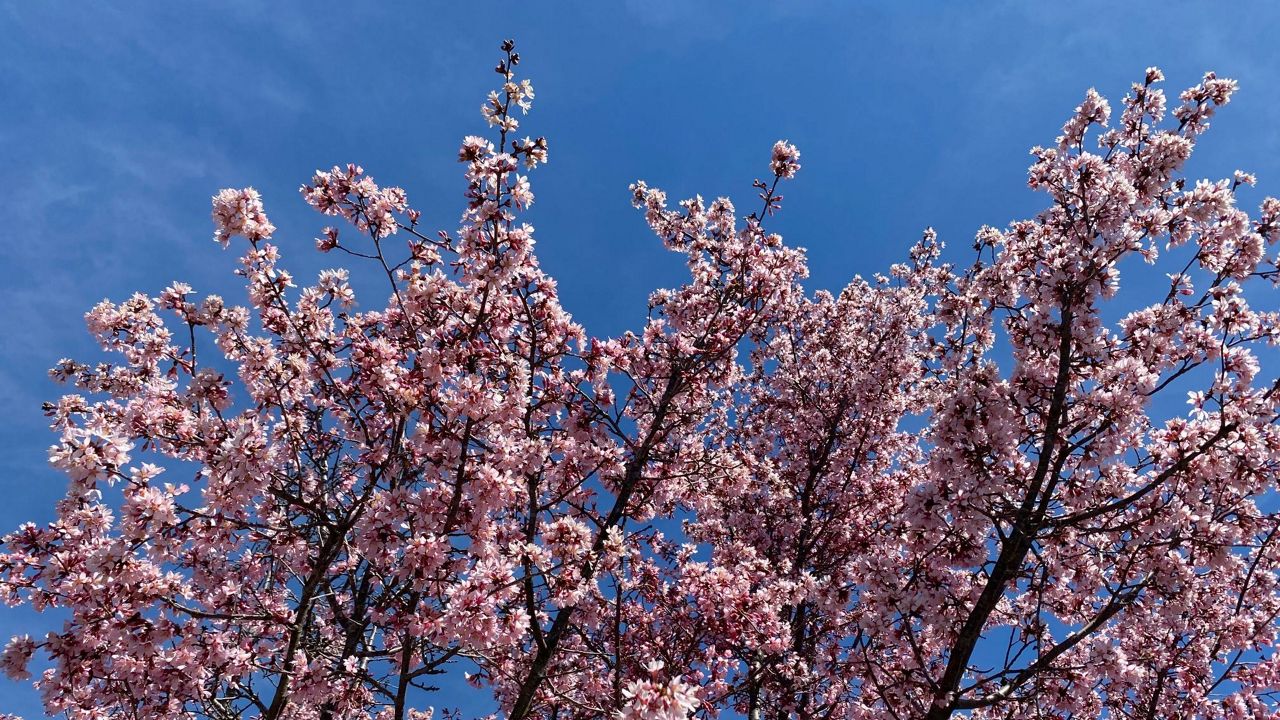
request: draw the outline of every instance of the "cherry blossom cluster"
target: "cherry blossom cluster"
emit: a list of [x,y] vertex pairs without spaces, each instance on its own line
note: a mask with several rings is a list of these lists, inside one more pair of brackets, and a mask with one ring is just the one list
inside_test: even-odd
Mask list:
[[253,188],[237,189],[225,189],[213,198],[213,206],[212,215],[215,226],[214,240],[221,243],[224,248],[228,246],[232,237],[240,236],[255,241],[270,238],[276,229],[266,216],[259,193]]
[[[310,184],[302,186],[301,192],[308,203],[318,211],[328,215],[338,215],[352,223],[360,232],[369,234],[376,240],[395,234],[399,228],[395,214],[409,211],[405,191],[398,187],[379,188],[359,165],[349,164],[344,168],[336,166],[327,172],[317,170]],[[337,232],[327,227],[324,235],[336,244]]]
[[[618,716],[621,720],[682,720],[697,708],[698,702],[691,690],[681,679],[677,678],[664,682],[644,678],[630,681],[621,694],[626,703]],[[661,672],[664,663],[656,661],[646,666],[646,672],[655,677]]]
[[775,176],[789,179],[794,178],[800,167],[799,161],[800,153],[795,146],[785,141],[777,141],[773,147],[770,168]]

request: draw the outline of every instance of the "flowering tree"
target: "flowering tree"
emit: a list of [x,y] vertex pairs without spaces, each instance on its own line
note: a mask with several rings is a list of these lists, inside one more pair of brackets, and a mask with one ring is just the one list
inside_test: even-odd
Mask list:
[[[1273,485],[1280,468],[1280,385],[1258,376],[1260,348],[1278,341],[1280,314],[1249,307],[1280,274],[1269,248],[1280,236],[1280,201],[1268,197],[1253,221],[1235,203],[1251,176],[1187,185],[1180,173],[1197,137],[1236,86],[1211,74],[1182,95],[1169,123],[1156,69],[1132,90],[1113,126],[1108,103],[1091,90],[1052,147],[1035,149],[1029,184],[1051,200],[1038,217],[978,233],[972,265],[953,267],[930,231],[887,276],[856,280],[838,294],[804,292],[805,257],[765,228],[800,160],[794,146],[776,143],[757,211],[742,217],[728,199],[690,199],[671,210],[663,193],[638,181],[632,198],[664,245],[687,258],[689,281],[652,295],[644,329],[615,338],[593,338],[572,321],[534,257],[532,230],[519,216],[534,201],[525,172],[548,160],[545,140],[515,137],[534,94],[509,40],[483,113],[494,135],[463,140],[467,205],[457,232],[427,233],[399,187],[380,187],[355,164],[319,172],[301,191],[310,206],[351,226],[322,230],[318,250],[349,254],[387,283],[386,306],[357,312],[347,270],[329,270],[300,291],[281,264],[272,226],[254,189],[224,190],[212,199],[216,241],[241,243],[249,307],[236,307],[176,282],[159,295],[98,304],[86,320],[115,363],[60,362],[51,374],[81,390],[45,407],[60,438],[49,457],[71,480],[51,525],[25,525],[4,538],[0,583],[8,603],[63,610],[63,629],[11,640],[0,659],[8,675],[25,679],[34,653],[49,660],[38,682],[48,711],[72,718],[429,719],[435,675],[466,670],[510,718],[951,718],[1279,718],[1277,505]],[[1168,290],[1147,298],[1119,292],[1119,267],[1144,272],[1137,259],[1169,269]],[[1189,411],[1170,414],[1164,397],[1191,391]]]

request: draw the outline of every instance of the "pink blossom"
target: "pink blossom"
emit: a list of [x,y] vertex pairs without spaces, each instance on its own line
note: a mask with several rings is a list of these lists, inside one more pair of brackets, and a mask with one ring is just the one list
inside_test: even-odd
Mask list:
[[231,237],[240,235],[254,242],[271,237],[276,227],[269,221],[264,211],[259,193],[251,187],[238,190],[234,189],[224,189],[214,196],[212,202],[213,208],[212,215],[215,226],[214,240],[227,247]]
[[24,680],[30,678],[30,674],[27,668],[31,658],[37,647],[36,643],[27,635],[13,636],[0,654],[0,670],[9,677],[18,680]]
[[[684,720],[698,707],[698,701],[690,687],[677,677],[665,682],[647,678],[629,682],[622,692],[626,702],[618,716],[623,720]],[[662,670],[662,662],[655,662],[648,666],[648,673],[655,676]]]
[[788,179],[793,178],[801,166],[799,162],[800,153],[796,147],[784,140],[778,140],[773,147],[770,168],[775,176]]

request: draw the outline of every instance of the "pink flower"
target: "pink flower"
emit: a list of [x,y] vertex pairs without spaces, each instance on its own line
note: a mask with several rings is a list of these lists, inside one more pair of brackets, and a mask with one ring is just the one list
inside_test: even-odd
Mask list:
[[227,247],[230,238],[237,235],[245,237],[254,242],[270,237],[276,228],[271,223],[265,214],[259,193],[253,187],[241,189],[224,189],[212,198],[212,216],[215,226],[214,240]]
[[322,236],[315,240],[316,249],[321,252],[328,252],[338,247],[338,230],[331,227],[325,227],[322,232]]
[[660,661],[650,662],[646,668],[652,679],[631,680],[623,690],[622,694],[626,701],[618,717],[622,720],[684,720],[699,706],[696,694],[691,687],[678,677],[664,682],[656,679],[664,664]]
[[773,145],[770,168],[773,174],[777,177],[789,179],[794,177],[801,166],[799,162],[800,153],[796,147],[784,140],[779,140]]
[[36,643],[27,635],[13,636],[0,654],[0,668],[7,676],[16,680],[25,680],[31,677],[27,667],[36,648]]

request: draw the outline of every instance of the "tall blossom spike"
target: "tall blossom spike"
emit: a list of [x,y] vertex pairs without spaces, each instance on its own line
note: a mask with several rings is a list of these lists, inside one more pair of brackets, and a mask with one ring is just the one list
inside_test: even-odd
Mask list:
[[[73,719],[430,720],[453,696],[431,690],[430,675],[465,671],[510,720],[636,718],[1198,718],[1214,720],[1279,717],[1276,473],[1280,472],[1280,391],[1261,359],[1280,336],[1266,293],[1279,278],[1280,201],[1267,197],[1252,219],[1237,203],[1254,176],[1190,183],[1182,172],[1199,136],[1236,86],[1209,73],[1169,111],[1154,67],[1116,108],[1091,89],[1051,146],[1035,148],[1027,182],[1049,201],[1039,216],[977,233],[971,265],[952,265],[931,229],[884,275],[855,279],[838,293],[804,292],[805,256],[767,229],[781,183],[797,176],[800,151],[784,140],[774,145],[756,209],[743,217],[727,197],[669,203],[665,192],[638,180],[631,198],[659,240],[688,265],[687,283],[652,293],[645,326],[617,337],[591,337],[571,319],[536,258],[528,171],[548,161],[546,140],[511,136],[535,97],[508,40],[482,114],[493,135],[462,140],[466,200],[457,230],[429,234],[401,188],[378,185],[356,164],[319,171],[300,190],[312,208],[351,227],[322,229],[316,248],[365,258],[386,286],[384,303],[358,305],[350,269],[330,269],[302,288],[285,267],[257,191],[226,189],[213,198],[215,240],[242,239],[245,308],[182,284],[93,307],[85,321],[113,362],[60,361],[50,375],[76,389],[44,407],[59,438],[48,457],[71,481],[52,523],[23,525],[2,540],[0,590],[8,604],[59,610],[62,627],[13,637],[0,653],[0,670],[21,681],[37,662],[46,711]],[[1140,258],[1168,285],[1121,285]]]

